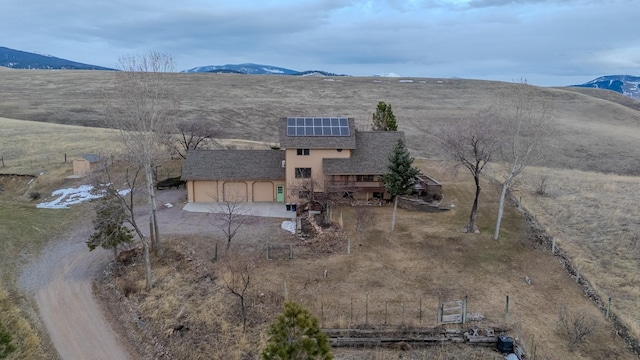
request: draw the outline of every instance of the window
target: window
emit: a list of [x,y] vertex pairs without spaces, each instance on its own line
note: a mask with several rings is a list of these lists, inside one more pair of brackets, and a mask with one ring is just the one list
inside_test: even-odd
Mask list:
[[371,182],[375,181],[374,179],[374,175],[356,175],[356,181],[361,182]]
[[311,178],[311,168],[295,168],[295,178]]
[[297,149],[297,155],[300,156],[302,155],[307,156],[310,154],[310,150],[308,149]]
[[310,197],[310,191],[299,191],[298,198],[303,199],[309,199]]

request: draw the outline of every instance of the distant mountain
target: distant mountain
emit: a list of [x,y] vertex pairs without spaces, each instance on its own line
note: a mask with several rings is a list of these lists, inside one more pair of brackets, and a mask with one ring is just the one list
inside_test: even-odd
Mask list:
[[182,71],[186,73],[199,73],[203,72],[210,73],[225,73],[248,74],[273,75],[283,75],[306,76],[347,76],[318,70],[297,71],[285,68],[268,65],[255,64],[251,63],[246,63],[244,64],[229,64],[217,66],[213,65],[197,67]]
[[610,75],[608,76],[603,76],[580,85],[571,85],[576,87],[597,88],[610,90],[618,92],[635,99],[640,100],[640,91],[639,87],[640,81],[640,77],[625,75]]
[[63,69],[86,70],[114,70],[104,67],[80,63],[67,60],[48,55],[41,55],[33,53],[16,50],[4,47],[0,47],[0,66],[17,69]]

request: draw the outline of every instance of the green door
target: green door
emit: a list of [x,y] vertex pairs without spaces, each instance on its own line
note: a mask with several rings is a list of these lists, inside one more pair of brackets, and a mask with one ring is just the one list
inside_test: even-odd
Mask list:
[[276,201],[279,202],[284,202],[284,185],[277,185],[276,188]]

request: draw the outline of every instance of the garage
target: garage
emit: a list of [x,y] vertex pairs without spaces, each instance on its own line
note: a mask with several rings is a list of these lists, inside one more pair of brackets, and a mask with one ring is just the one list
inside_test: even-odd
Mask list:
[[224,198],[223,201],[243,202],[247,202],[247,184],[244,182],[225,182],[223,185],[224,192],[223,194]]
[[274,186],[272,182],[255,182],[253,185],[253,201],[258,202],[262,201],[263,202],[272,202],[275,200],[274,193]]
[[214,202],[218,201],[217,196],[217,182],[215,181],[199,180],[201,181],[193,181],[193,192],[194,196],[193,201],[196,202]]

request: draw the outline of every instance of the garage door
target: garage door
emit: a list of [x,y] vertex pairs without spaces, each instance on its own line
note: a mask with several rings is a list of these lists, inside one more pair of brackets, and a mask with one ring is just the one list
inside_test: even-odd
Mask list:
[[243,202],[247,202],[247,187],[245,182],[225,182],[224,185],[224,201]]
[[259,202],[257,201],[274,202],[274,187],[273,183],[269,182],[255,182],[253,185],[253,201]]
[[193,202],[214,202],[218,201],[217,198],[217,185],[216,181],[194,181],[194,197]]

